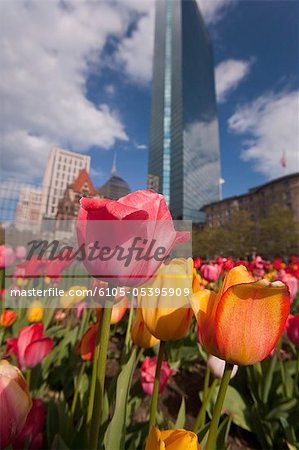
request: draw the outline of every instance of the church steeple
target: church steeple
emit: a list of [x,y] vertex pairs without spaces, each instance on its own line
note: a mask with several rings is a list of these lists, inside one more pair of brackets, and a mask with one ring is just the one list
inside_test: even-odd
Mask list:
[[115,150],[114,154],[112,166],[111,173],[112,176],[116,175],[117,171],[116,166],[116,152]]

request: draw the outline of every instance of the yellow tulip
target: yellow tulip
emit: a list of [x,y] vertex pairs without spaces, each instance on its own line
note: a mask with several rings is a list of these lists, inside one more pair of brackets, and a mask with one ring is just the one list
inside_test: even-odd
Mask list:
[[66,309],[71,307],[71,306],[80,302],[86,297],[86,293],[87,289],[85,286],[73,286],[60,297],[60,304],[62,308]]
[[135,318],[132,326],[131,335],[132,340],[134,344],[142,348],[150,348],[156,345],[159,341],[159,340],[152,335],[147,328],[144,322],[141,310],[140,308],[137,308]]
[[42,302],[38,300],[34,300],[30,305],[27,314],[27,318],[29,322],[38,322],[42,321],[44,311]]
[[192,317],[191,310],[189,306],[192,295],[193,262],[191,258],[187,260],[183,259],[173,259],[168,263],[162,264],[154,276],[147,283],[140,287],[139,292],[139,303],[142,310],[142,315],[146,326],[152,335],[163,341],[181,339],[188,331]]
[[152,427],[149,435],[147,441],[145,450],[200,450],[200,446],[198,442],[198,439],[195,433],[182,429],[176,429],[161,431],[157,427]]

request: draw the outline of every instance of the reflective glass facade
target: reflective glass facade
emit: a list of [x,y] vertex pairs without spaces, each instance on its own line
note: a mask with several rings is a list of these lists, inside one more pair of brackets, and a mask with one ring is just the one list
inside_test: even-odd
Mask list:
[[149,187],[153,187],[164,195],[174,218],[191,220],[201,222],[205,219],[199,209],[204,205],[219,200],[219,183],[220,175],[219,144],[212,49],[205,25],[195,0],[156,0],[156,18],[151,123],[149,162]]

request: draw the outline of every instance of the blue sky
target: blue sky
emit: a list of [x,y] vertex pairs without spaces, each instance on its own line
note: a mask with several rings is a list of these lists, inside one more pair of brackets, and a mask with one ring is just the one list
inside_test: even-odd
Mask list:
[[[36,184],[40,183],[49,151],[55,145],[90,154],[92,158],[92,178],[96,186],[101,186],[109,176],[114,154],[116,150],[118,174],[127,180],[132,190],[146,187],[150,106],[151,70],[154,18],[154,2],[133,0],[89,2],[24,2],[20,0],[6,3],[3,13],[2,81],[0,85],[0,93],[4,106],[1,113],[3,149],[10,157],[3,160],[2,169],[8,177]],[[295,1],[198,0],[210,31],[214,50],[220,134],[222,176],[225,180],[223,187],[224,197],[242,193],[249,188],[273,178],[298,170],[298,89],[299,3]],[[284,151],[288,167],[282,168],[279,162]]]

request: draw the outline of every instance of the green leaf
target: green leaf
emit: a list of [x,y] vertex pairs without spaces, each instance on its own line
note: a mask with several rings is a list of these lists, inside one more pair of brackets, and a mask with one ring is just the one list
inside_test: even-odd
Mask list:
[[176,422],[174,426],[175,429],[180,428],[184,428],[185,422],[185,412],[186,414],[185,400],[183,396],[180,408],[178,414]]
[[106,432],[104,441],[106,450],[115,449],[120,449],[124,448],[127,411],[127,407],[129,392],[133,375],[135,368],[136,352],[136,348],[134,348],[128,361],[123,367],[117,379],[115,409],[114,414]]
[[[237,425],[246,430],[251,431],[251,429],[247,405],[237,390],[233,386],[228,386],[227,391],[222,410],[222,413],[226,413],[227,415],[231,416],[233,422]],[[213,408],[218,394],[219,387],[214,392],[212,399]]]

